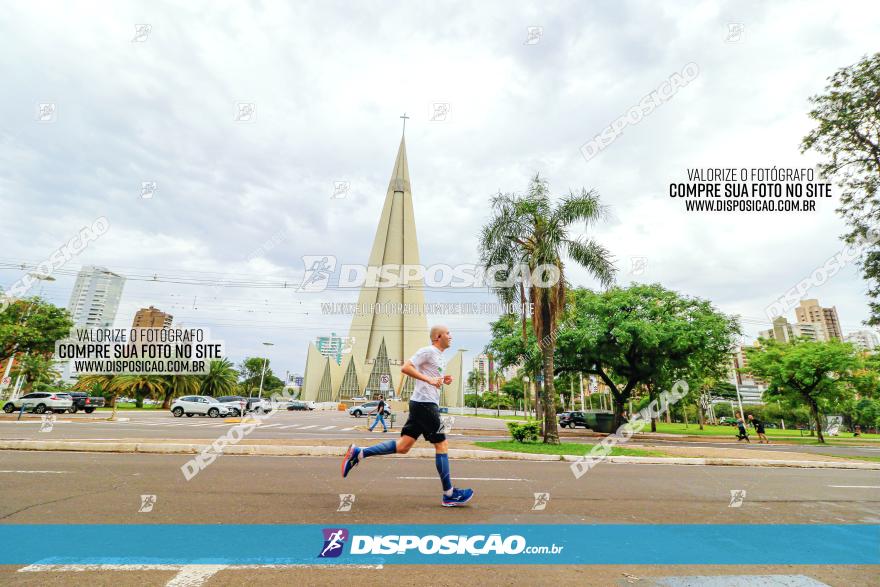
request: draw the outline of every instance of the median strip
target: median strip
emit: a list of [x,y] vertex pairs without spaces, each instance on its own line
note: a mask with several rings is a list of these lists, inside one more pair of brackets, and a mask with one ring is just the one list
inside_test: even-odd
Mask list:
[[[198,454],[208,445],[201,443],[112,442],[65,441],[55,440],[0,440],[0,450],[63,451],[86,452],[161,454]],[[605,460],[612,463],[639,464],[743,466],[880,470],[880,463],[851,461],[808,461],[734,458],[717,458],[610,456]],[[260,444],[227,445],[222,452],[227,455],[281,456],[342,456],[347,449],[342,446],[319,446]],[[579,457],[572,455],[526,453],[491,450],[463,449],[449,449],[450,457],[464,459],[490,460],[549,461],[576,461]],[[392,455],[391,458],[435,458],[434,448],[414,448],[406,455]]]

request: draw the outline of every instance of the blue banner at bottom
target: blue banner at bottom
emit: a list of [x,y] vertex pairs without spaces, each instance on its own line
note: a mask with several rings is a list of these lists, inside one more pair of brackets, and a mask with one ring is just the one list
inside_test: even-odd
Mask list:
[[817,564],[880,565],[880,525],[429,525],[4,525],[0,525],[0,564],[200,564],[247,565],[272,564],[583,564]]

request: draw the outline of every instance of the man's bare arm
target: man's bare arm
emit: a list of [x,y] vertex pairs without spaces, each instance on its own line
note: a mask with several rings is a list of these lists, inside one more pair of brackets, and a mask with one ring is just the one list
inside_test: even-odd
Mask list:
[[402,365],[401,371],[403,374],[415,379],[422,381],[439,388],[443,383],[443,377],[429,377],[419,372],[409,359]]

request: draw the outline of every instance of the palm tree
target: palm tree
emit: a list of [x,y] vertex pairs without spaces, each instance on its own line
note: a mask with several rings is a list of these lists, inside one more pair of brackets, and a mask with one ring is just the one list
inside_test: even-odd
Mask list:
[[79,377],[73,388],[82,391],[88,391],[92,393],[99,393],[105,397],[108,393],[112,394],[109,401],[113,410],[109,420],[115,420],[117,411],[117,392],[114,388],[115,375],[87,374]]
[[176,375],[165,375],[166,384],[162,409],[168,410],[174,396],[199,394],[201,378],[196,375],[174,374]]
[[[526,303],[532,304],[531,320],[541,354],[544,385],[540,389],[543,418],[544,443],[559,444],[555,412],[554,355],[557,321],[564,309],[566,290],[563,254],[585,268],[606,287],[612,284],[616,270],[607,249],[592,239],[569,235],[570,225],[583,222],[585,228],[605,218],[608,210],[599,203],[599,196],[593,191],[569,192],[555,207],[550,199],[548,183],[537,175],[531,181],[527,195],[499,194],[492,199],[493,217],[482,230],[480,245],[481,260],[486,268],[501,266],[509,268],[496,273],[497,282],[489,286],[502,302],[522,307],[522,337],[526,340]],[[518,268],[527,266],[532,279],[515,278]]]
[[136,408],[143,408],[143,400],[146,395],[158,396],[165,392],[168,385],[167,376],[157,375],[135,374],[126,374],[115,377],[111,386],[112,390],[116,392],[134,393],[136,398]]
[[227,359],[211,360],[208,373],[200,377],[200,390],[202,394],[216,397],[220,396],[233,394],[237,387],[238,373],[231,362]]

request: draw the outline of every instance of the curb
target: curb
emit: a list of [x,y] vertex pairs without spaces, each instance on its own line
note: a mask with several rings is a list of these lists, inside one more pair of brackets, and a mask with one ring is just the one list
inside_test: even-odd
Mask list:
[[[212,444],[176,443],[172,444],[119,442],[0,440],[0,450],[95,452],[154,454],[198,454]],[[758,459],[663,457],[612,456],[604,458],[604,462],[626,464],[738,466],[843,469],[880,470],[880,463],[849,461],[803,461]],[[222,448],[222,454],[266,456],[343,456],[348,448],[340,446],[290,446],[268,445],[227,445]],[[449,456],[457,459],[578,462],[584,457],[569,455],[554,455],[471,449],[449,449]],[[431,448],[414,448],[406,455],[392,455],[401,458],[433,458],[435,453]]]

